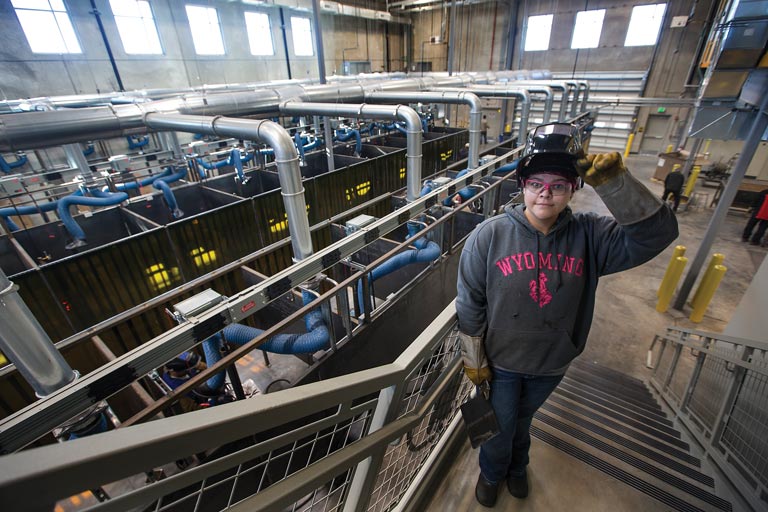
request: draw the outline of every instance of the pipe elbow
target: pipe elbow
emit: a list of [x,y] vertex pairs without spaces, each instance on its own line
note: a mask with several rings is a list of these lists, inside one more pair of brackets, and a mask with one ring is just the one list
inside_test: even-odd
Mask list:
[[421,133],[422,129],[421,120],[417,112],[412,108],[405,105],[397,105],[395,108],[395,113],[397,118],[404,121],[409,132],[417,132]]

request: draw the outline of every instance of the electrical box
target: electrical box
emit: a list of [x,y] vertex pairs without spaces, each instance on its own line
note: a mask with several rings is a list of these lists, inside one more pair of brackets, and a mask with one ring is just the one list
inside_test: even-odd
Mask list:
[[204,312],[227,299],[223,296],[211,289],[207,289],[202,292],[179,303],[173,306],[173,315],[179,323]]
[[129,170],[130,162],[130,158],[126,155],[114,155],[116,156],[109,157],[108,160],[111,168],[116,172],[123,172]]
[[19,177],[14,177],[10,178],[6,178],[0,179],[0,191],[5,195],[9,195],[16,194],[24,192],[24,185]]
[[363,214],[356,217],[346,222],[345,227],[345,234],[348,236],[353,233],[360,230],[369,225],[373,223],[376,219],[375,217]]

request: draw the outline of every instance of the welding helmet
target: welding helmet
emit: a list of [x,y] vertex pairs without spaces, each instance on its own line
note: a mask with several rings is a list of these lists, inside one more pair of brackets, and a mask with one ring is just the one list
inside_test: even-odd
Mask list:
[[200,356],[192,352],[184,352],[177,357],[166,363],[165,367],[169,370],[177,372],[184,372],[196,367],[200,361]]
[[538,126],[529,132],[525,147],[517,168],[517,176],[518,186],[522,187],[524,179],[535,172],[548,172],[562,175],[573,182],[576,188],[580,188],[583,184],[576,169],[576,161],[585,156],[581,135],[578,128],[568,123],[550,123]]

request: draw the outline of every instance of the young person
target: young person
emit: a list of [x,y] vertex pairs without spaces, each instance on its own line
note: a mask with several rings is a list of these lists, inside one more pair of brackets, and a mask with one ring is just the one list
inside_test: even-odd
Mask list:
[[[465,373],[477,385],[490,381],[490,400],[502,432],[481,447],[479,460],[480,472],[475,492],[478,503],[490,507],[495,504],[499,485],[505,479],[510,494],[521,499],[528,495],[527,467],[530,442],[529,430],[533,415],[559,383],[572,360],[584,350],[593,315],[598,277],[636,267],[657,255],[679,235],[675,214],[627,171],[619,154],[584,155],[579,130],[565,122],[541,125],[531,132],[518,167],[518,183],[523,188],[524,204],[506,206],[504,213],[480,223],[469,237],[461,255],[456,303]],[[615,218],[588,213],[573,213],[567,205],[583,180],[594,188]]]

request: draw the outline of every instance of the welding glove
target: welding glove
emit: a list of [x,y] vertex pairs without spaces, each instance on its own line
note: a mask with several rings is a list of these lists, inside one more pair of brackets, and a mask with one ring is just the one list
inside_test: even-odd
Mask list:
[[648,189],[629,173],[623,163],[621,155],[617,152],[603,154],[587,155],[576,162],[576,168],[579,174],[585,182],[593,187],[620,225],[627,225],[637,223],[650,217],[663,207],[662,201],[648,190]]
[[461,350],[464,367],[464,371],[468,379],[477,386],[481,385],[485,381],[490,381],[492,377],[492,373],[487,360],[483,343],[483,338],[480,336],[471,336],[459,331],[459,339],[461,346]]

